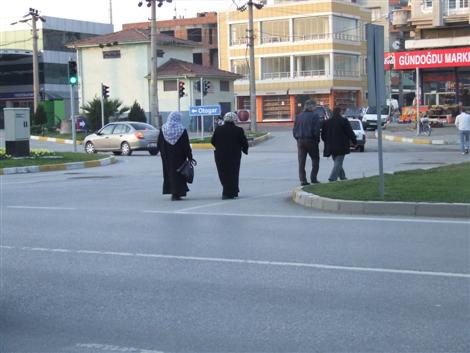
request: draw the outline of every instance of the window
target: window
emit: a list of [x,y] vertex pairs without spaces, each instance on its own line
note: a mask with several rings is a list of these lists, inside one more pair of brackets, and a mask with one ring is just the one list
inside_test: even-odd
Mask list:
[[[434,0],[424,0],[424,4],[425,8],[432,8],[432,1]],[[453,0],[448,0],[451,1]]]
[[100,132],[102,135],[107,135],[111,134],[116,125],[114,124],[110,124],[112,125],[108,125],[103,128]]
[[238,74],[243,76],[246,79],[248,77],[249,73],[249,69],[248,64],[246,59],[237,59],[231,61],[231,71]]
[[163,85],[164,87],[164,91],[176,91],[177,89],[177,80],[164,80]]
[[157,129],[148,124],[144,123],[130,123],[130,124],[134,129],[140,131],[151,130],[155,130]]
[[107,51],[103,51],[103,59],[109,59],[120,58],[121,56],[120,50],[109,50]]
[[468,0],[449,0],[448,2],[448,6],[450,10],[454,10],[467,9],[468,7]]
[[240,23],[238,24],[234,24],[230,25],[230,44],[233,45],[239,45],[246,44],[247,42],[247,23]]
[[126,128],[127,126],[123,124],[118,124],[113,131],[113,134],[122,134],[126,132]]
[[193,53],[193,63],[196,64],[202,65],[203,63],[202,53]]
[[209,43],[211,46],[214,42],[214,37],[213,39],[214,34],[214,30],[213,28],[209,28]]
[[334,54],[334,75],[340,77],[355,77],[359,76],[358,64],[359,64],[359,55],[341,54]]
[[190,29],[187,29],[187,39],[193,41],[198,42],[202,42],[202,29],[200,28],[194,28]]
[[369,8],[370,12],[371,10],[371,18],[372,22],[376,21],[382,17],[382,12],[380,7],[372,7],[374,8]]
[[310,40],[325,39],[330,32],[329,27],[329,21],[328,17],[324,16],[319,16],[315,17],[299,18],[294,19],[294,40],[297,41]]
[[271,43],[284,42],[289,41],[289,20],[279,20],[277,21],[265,21],[261,23],[262,34],[261,35],[261,43]]
[[230,82],[226,80],[221,80],[220,83],[220,91],[223,91],[228,92],[230,89]]
[[267,58],[262,58],[262,79],[269,79],[290,78],[290,57],[271,57]]
[[295,58],[296,66],[296,77],[306,77],[323,76],[329,73],[329,55],[315,55],[313,56],[301,56]]
[[175,35],[175,31],[173,30],[167,30],[163,31],[160,31],[160,33],[170,36],[174,37]]
[[351,41],[355,41],[359,40],[359,34],[358,21],[355,19],[344,17],[337,16],[333,16],[333,37],[336,39]]

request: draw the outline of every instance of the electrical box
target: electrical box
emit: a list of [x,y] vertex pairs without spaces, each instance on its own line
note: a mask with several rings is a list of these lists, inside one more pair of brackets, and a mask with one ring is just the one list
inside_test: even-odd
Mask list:
[[30,140],[30,108],[4,108],[5,142],[6,153],[16,157],[23,156],[28,156],[30,153],[29,139]]

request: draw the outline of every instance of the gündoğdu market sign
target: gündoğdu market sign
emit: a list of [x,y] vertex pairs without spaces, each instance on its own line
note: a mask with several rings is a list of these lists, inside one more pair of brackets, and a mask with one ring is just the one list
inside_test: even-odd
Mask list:
[[394,70],[407,70],[419,68],[438,68],[447,67],[470,66],[470,47],[468,48],[445,49],[441,50],[429,50],[405,52],[385,53],[385,69],[390,69],[388,68],[392,63]]

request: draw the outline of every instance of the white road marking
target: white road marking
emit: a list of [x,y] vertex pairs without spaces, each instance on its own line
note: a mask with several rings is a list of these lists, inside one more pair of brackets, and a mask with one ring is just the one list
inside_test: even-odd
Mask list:
[[102,351],[118,352],[133,353],[165,353],[161,351],[142,349],[132,347],[128,347],[113,345],[106,344],[90,343],[80,343],[75,345],[75,347],[79,348],[83,348]]
[[271,261],[229,258],[207,257],[188,256],[161,254],[139,253],[84,250],[62,249],[57,249],[25,247],[14,247],[1,245],[0,249],[31,251],[40,251],[50,253],[71,253],[97,255],[112,256],[147,258],[186,261],[205,262],[222,263],[271,266],[284,267],[307,268],[326,270],[348,271],[361,272],[370,272],[407,275],[426,276],[456,278],[470,279],[470,274],[466,273],[439,272],[429,271],[382,268],[347,266],[309,263],[295,262]]
[[77,210],[76,208],[66,207],[58,207],[40,206],[7,206],[7,208],[14,209],[29,209],[48,210]]

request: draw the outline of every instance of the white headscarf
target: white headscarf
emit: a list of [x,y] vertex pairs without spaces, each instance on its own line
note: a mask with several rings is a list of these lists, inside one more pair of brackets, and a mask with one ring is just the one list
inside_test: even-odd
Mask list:
[[162,130],[164,138],[169,144],[174,145],[178,140],[181,136],[185,130],[185,128],[181,122],[181,114],[178,112],[171,112],[166,122],[162,127]]
[[235,123],[238,119],[238,117],[236,113],[233,112],[229,112],[224,115],[224,122],[230,122]]

